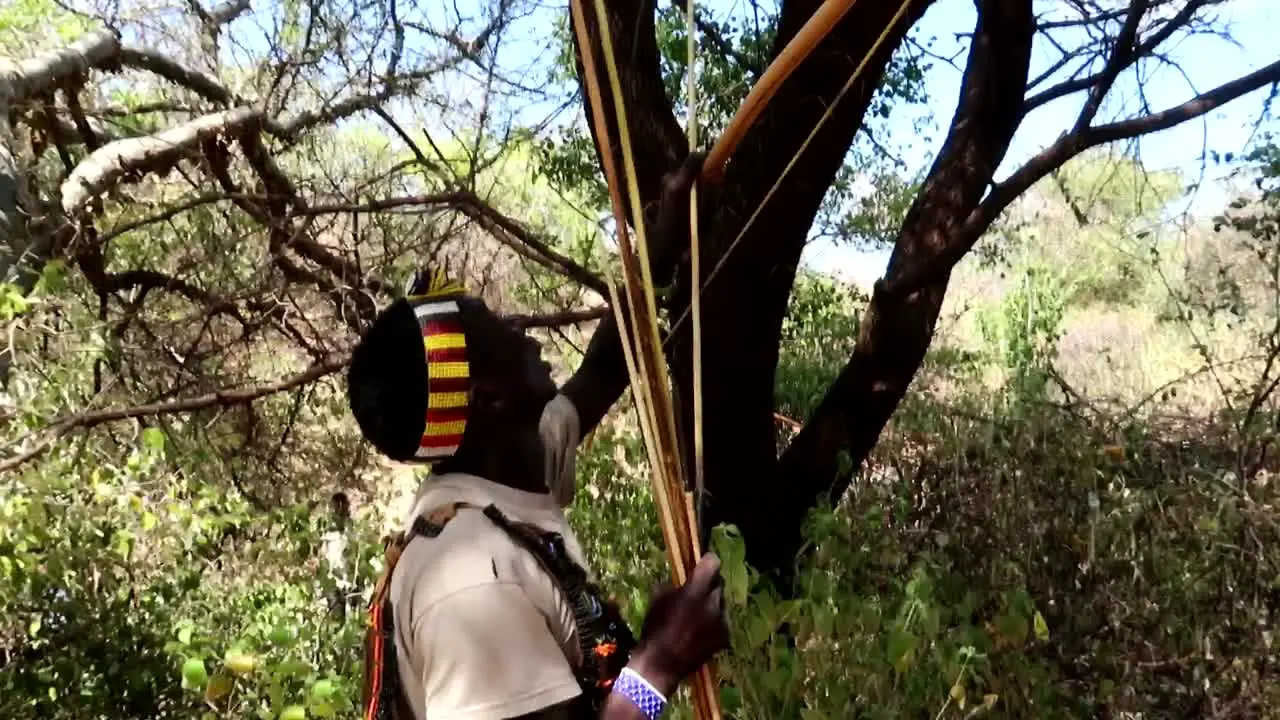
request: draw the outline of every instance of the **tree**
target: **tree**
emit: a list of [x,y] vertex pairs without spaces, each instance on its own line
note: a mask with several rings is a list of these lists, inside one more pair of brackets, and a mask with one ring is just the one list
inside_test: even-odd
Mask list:
[[[952,269],[1017,196],[1087,149],[1173,127],[1280,79],[1280,60],[1170,107],[1101,119],[1118,82],[1165,60],[1165,50],[1187,34],[1218,31],[1215,0],[1116,0],[1100,4],[979,0],[958,106],[945,139],[895,232],[889,266],[866,311],[852,355],[802,429],[780,456],[776,451],[773,413],[779,339],[801,252],[833,184],[840,183],[847,154],[911,27],[932,6],[931,0],[906,0],[902,3],[856,3],[789,79],[743,141],[722,183],[703,194],[703,267],[720,271],[704,294],[705,461],[709,484],[708,525],[727,520],[741,527],[752,563],[763,570],[785,570],[801,544],[802,519],[820,498],[840,498],[905,393],[930,343]],[[502,81],[485,55],[518,10],[500,1],[486,24],[469,34],[435,31],[442,56],[407,67],[403,21],[394,2],[344,34],[335,29],[330,8],[302,22],[291,4],[279,40],[289,46],[289,60],[245,85],[253,94],[234,93],[214,77],[158,53],[132,49],[111,33],[99,33],[8,76],[0,97],[32,131],[32,149],[60,148],[61,197],[51,205],[27,191],[35,177],[17,164],[15,127],[0,127],[0,209],[7,221],[8,263],[22,295],[55,257],[73,261],[100,296],[128,302],[122,291],[178,294],[238,322],[247,310],[286,337],[306,336],[275,304],[207,297],[200,287],[154,271],[103,272],[98,202],[124,181],[172,169],[187,159],[220,187],[216,202],[231,202],[265,233],[272,277],[328,303],[332,316],[356,331],[395,284],[369,271],[358,242],[340,246],[320,241],[314,219],[402,203],[446,209],[540,267],[601,293],[604,281],[575,257],[475,193],[475,171],[447,171],[391,120],[430,182],[431,195],[367,200],[387,185],[361,190],[362,201],[312,202],[273,154],[307,148],[303,133],[366,110],[387,121],[383,104],[453,67],[488,67],[487,82]],[[657,2],[618,0],[607,5],[647,222],[663,175],[689,151],[676,114]],[[186,124],[108,143],[76,108],[84,69],[146,69],[183,89],[205,111]],[[702,18],[703,51],[749,79],[787,44],[816,9],[818,3],[788,0],[739,46]],[[341,350],[299,341],[314,365],[298,376],[233,395],[209,386],[148,408],[64,419],[48,436],[117,418],[247,403],[264,393],[299,386],[342,365]],[[1002,179],[995,178],[1013,137],[1030,112],[1064,98],[1079,98],[1079,109],[1057,140]],[[687,321],[675,327],[668,347],[683,429],[692,426],[690,329]],[[653,270],[660,284],[673,283],[667,313],[677,319],[689,301],[687,258]],[[216,48],[221,27],[244,3],[197,13],[206,43]],[[356,60],[340,60],[341,79],[317,71],[308,53],[331,59],[347,52],[357,37],[365,42]],[[1032,44],[1039,38],[1059,49],[1062,57],[1035,78],[1030,74]],[[312,81],[319,102],[292,115],[284,112],[286,91]],[[59,140],[80,142],[90,154],[63,152]],[[865,55],[867,64],[846,94],[841,89]],[[796,153],[830,107],[831,112],[803,154]],[[766,210],[747,228],[746,221],[771,193]],[[795,166],[771,195],[775,182],[794,157]],[[473,169],[487,162],[481,152],[467,159]],[[228,170],[241,157],[243,180]],[[339,92],[357,80],[360,91]],[[64,109],[50,102],[61,91]]]
[[[1211,25],[1218,2],[1116,2],[1098,6],[1024,2],[980,2],[957,108],[949,132],[898,231],[885,277],[877,284],[852,355],[801,432],[778,457],[773,442],[773,382],[784,311],[807,232],[861,124],[877,83],[912,21],[919,19],[932,3],[907,2],[908,21],[893,25],[894,3],[856,4],[785,84],[732,159],[726,177],[702,208],[711,230],[703,236],[703,267],[725,266],[703,296],[705,456],[711,522],[730,521],[742,528],[752,562],[765,570],[784,570],[800,546],[800,524],[819,498],[839,499],[906,391],[927,350],[952,269],[1015,198],[1083,150],[1169,128],[1280,79],[1280,60],[1171,108],[1101,122],[1099,116],[1120,77],[1161,60],[1163,49],[1182,35]],[[641,19],[636,32],[615,33],[629,121],[641,163],[637,168],[644,196],[653,198],[660,176],[686,152],[686,143],[663,90],[650,2],[610,3],[611,28]],[[1081,108],[1059,139],[1000,181],[994,176],[1026,114],[1056,99],[1083,94]],[[838,106],[762,213],[730,255],[725,255],[744,224],[884,28],[891,26],[890,42],[872,54],[863,78]],[[776,56],[816,8],[816,3],[782,2],[771,52]],[[690,388],[689,328],[677,327],[669,358],[679,387]],[[1062,59],[1038,77],[1028,77],[1032,43],[1037,36],[1056,39]],[[680,399],[683,427],[690,427],[692,399],[684,392]],[[677,317],[688,296],[687,284],[672,302]]]

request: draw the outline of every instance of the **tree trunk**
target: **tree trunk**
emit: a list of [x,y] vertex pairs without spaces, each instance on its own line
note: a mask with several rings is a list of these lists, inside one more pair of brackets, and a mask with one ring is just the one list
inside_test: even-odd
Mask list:
[[[710,235],[704,242],[703,273],[708,273],[729,253],[719,274],[703,295],[703,345],[704,457],[707,487],[704,529],[724,521],[737,525],[745,538],[749,562],[767,572],[791,567],[794,554],[785,538],[799,537],[799,519],[777,516],[777,504],[811,507],[815,494],[804,490],[812,481],[778,469],[773,408],[780,333],[800,257],[817,210],[845,159],[893,51],[930,2],[915,2],[868,61],[853,87],[848,91],[734,249],[728,250],[751,216],[899,9],[897,3],[857,3],[782,87],[768,109],[747,134],[729,167],[711,219]],[[679,388],[692,388],[691,334],[685,325],[672,343],[672,365]],[[780,21],[775,56],[820,3],[786,3]],[[680,394],[681,427],[692,427],[692,396]],[[676,298],[678,306],[687,303],[687,291]]]
[[[1099,43],[1100,69],[1084,77],[1074,76],[1028,97],[1028,66],[1036,24],[1032,0],[978,0],[978,16],[955,117],[946,139],[899,232],[885,278],[877,284],[852,355],[812,417],[780,458],[776,458],[772,414],[780,329],[808,229],[847,152],[891,54],[931,0],[909,0],[905,20],[892,27],[883,46],[869,58],[857,85],[836,105],[836,94],[899,9],[892,3],[857,3],[794,73],[744,139],[719,187],[702,189],[703,267],[707,275],[725,261],[713,284],[703,289],[703,341],[704,457],[708,495],[703,527],[730,521],[742,530],[751,564],[785,578],[801,545],[801,526],[807,512],[820,500],[838,501],[853,476],[839,461],[845,451],[856,468],[869,454],[926,356],[953,268],[1013,200],[1046,175],[1086,149],[1172,127],[1278,80],[1280,62],[1265,66],[1168,109],[1101,125],[1092,124],[1116,77],[1181,30],[1187,30],[1208,2],[1191,0],[1172,15],[1155,19],[1149,3],[1133,0],[1116,35]],[[634,139],[646,207],[651,206],[663,171],[673,169],[683,154],[684,141],[663,92],[652,30],[654,4],[645,0],[619,0],[613,25],[628,17],[638,32],[614,32],[621,51],[627,111],[640,131]],[[1054,98],[1088,90],[1088,97],[1072,128],[998,184],[993,176],[1025,114]],[[780,12],[774,56],[821,4],[816,0],[786,0]],[[668,357],[679,389],[691,389],[691,336],[688,322],[675,329]],[[834,112],[748,230],[743,227],[829,106]],[[677,266],[670,312],[678,318],[687,306],[690,288],[687,263]],[[692,399],[686,391],[678,396],[679,422],[687,449],[692,422]],[[672,281],[665,266],[654,276],[662,285]],[[668,237],[679,248],[686,237]]]
[[[800,548],[799,524],[818,499],[838,500],[847,489],[851,474],[838,472],[839,451],[846,449],[855,466],[864,462],[917,371],[930,344],[950,276],[950,265],[941,269],[927,285],[894,292],[878,287],[866,312],[852,356],[813,415],[782,456],[779,475],[788,480],[788,491],[769,504],[775,517],[772,541],[775,568],[789,561]],[[1032,0],[985,0],[981,5],[958,108],[945,144],[903,223],[885,276],[889,281],[937,261],[951,240],[951,234],[980,202],[1020,122],[1034,27]]]
[[[703,342],[704,454],[708,493],[704,529],[720,522],[733,522],[746,534],[749,560],[767,569],[783,564],[773,551],[778,536],[790,536],[767,508],[796,481],[778,474],[773,414],[779,336],[799,258],[821,202],[845,158],[894,49],[932,0],[910,0],[905,17],[895,24],[830,117],[728,257],[718,279],[703,294]],[[744,138],[720,185],[703,192],[701,214],[709,229],[702,239],[704,272],[709,273],[734,243],[748,220],[900,8],[894,3],[857,3],[783,85],[774,100]],[[646,209],[651,210],[662,174],[675,168],[685,155],[685,141],[662,85],[653,31],[654,3],[644,0],[610,3],[611,28],[636,28],[613,35],[640,179]],[[668,349],[677,388],[691,389],[691,333],[687,321],[679,328]],[[790,0],[781,10],[775,56],[822,3]],[[675,317],[688,305],[688,265],[681,263],[670,309]],[[679,392],[678,418],[687,449],[692,422],[692,399],[688,392]],[[614,148],[619,145],[611,120],[609,130]],[[672,237],[668,242],[687,243],[687,237]]]

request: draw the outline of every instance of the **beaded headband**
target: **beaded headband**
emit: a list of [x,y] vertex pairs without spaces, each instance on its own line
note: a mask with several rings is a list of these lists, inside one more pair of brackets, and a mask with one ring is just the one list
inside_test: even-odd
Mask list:
[[465,333],[461,321],[457,298],[465,292],[463,286],[448,279],[442,271],[436,270],[431,273],[425,290],[407,296],[418,322],[425,347],[428,388],[428,399],[425,426],[415,457],[420,460],[435,461],[450,457],[457,452],[465,432],[470,391],[469,366],[467,358]]

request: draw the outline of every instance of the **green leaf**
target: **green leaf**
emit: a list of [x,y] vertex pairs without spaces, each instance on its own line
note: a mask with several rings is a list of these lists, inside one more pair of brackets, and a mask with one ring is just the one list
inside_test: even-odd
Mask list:
[[721,524],[712,529],[712,546],[721,561],[721,574],[724,579],[726,600],[733,606],[742,606],[746,604],[750,591],[750,575],[745,558],[745,547],[741,534],[735,526]]
[[889,663],[899,672],[905,672],[911,663],[913,654],[919,642],[915,636],[900,629],[893,629],[888,640],[887,653]]
[[10,283],[0,283],[0,319],[9,320],[27,311],[31,306],[31,301],[23,295],[19,288]]
[[1050,635],[1049,629],[1043,616],[1039,611],[1035,611],[1033,619],[1033,624],[1035,636],[1040,642],[1048,642]]
[[153,427],[148,427],[143,430],[142,435],[142,442],[144,447],[153,452],[160,453],[165,449],[166,441],[165,433],[161,429]]
[[815,634],[821,637],[830,637],[834,630],[834,614],[832,610],[825,605],[816,605],[813,609],[813,614],[814,630]]
[[323,679],[316,682],[311,688],[311,694],[314,698],[321,699],[326,699],[332,696],[337,689],[331,680]]
[[730,687],[720,687],[720,696],[722,708],[726,715],[731,717],[735,715],[742,705],[742,697],[741,693],[738,689]]
[[282,646],[291,646],[296,638],[296,632],[290,627],[281,625],[274,628],[267,637],[274,644]]
[[182,686],[185,689],[196,690],[203,690],[204,686],[208,679],[208,673],[203,660],[204,659],[193,657],[185,660],[182,666],[181,672],[182,676]]
[[36,285],[36,290],[41,294],[56,294],[65,287],[66,262],[60,259],[54,259],[45,264],[42,270],[41,276]]
[[283,661],[276,667],[275,672],[281,676],[304,676],[310,673],[312,669],[310,665],[304,661],[294,658],[290,658]]
[[768,641],[772,633],[772,629],[767,619],[763,616],[759,614],[753,614],[748,617],[747,628],[747,641],[750,648],[758,648]]

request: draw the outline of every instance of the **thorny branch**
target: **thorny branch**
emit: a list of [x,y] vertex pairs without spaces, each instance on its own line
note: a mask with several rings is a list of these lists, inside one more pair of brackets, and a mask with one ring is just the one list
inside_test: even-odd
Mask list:
[[[105,356],[121,381],[137,389],[170,380],[170,388],[147,393],[161,401],[68,415],[36,434],[34,444],[0,462],[6,471],[40,455],[69,432],[119,420],[250,403],[266,395],[303,387],[336,370],[345,361],[311,312],[317,293],[334,301],[339,318],[358,330],[373,313],[374,303],[397,290],[363,263],[358,236],[352,246],[334,242],[343,223],[365,214],[424,207],[427,215],[387,215],[421,223],[443,212],[463,217],[518,253],[605,294],[603,281],[515,218],[510,217],[470,190],[435,181],[432,193],[369,196],[367,189],[318,194],[312,182],[294,180],[276,154],[294,151],[305,132],[366,111],[380,112],[384,104],[416,89],[440,72],[481,51],[504,21],[501,14],[471,40],[453,37],[453,52],[401,72],[390,62],[386,73],[340,90],[332,101],[298,112],[267,113],[271,103],[247,98],[219,78],[153,50],[122,46],[115,32],[92,33],[63,50],[20,63],[0,62],[0,220],[12,227],[2,269],[26,271],[32,289],[43,265],[62,252],[90,283],[112,344]],[[267,263],[235,290],[192,279],[201,237],[187,232],[189,248],[173,248],[176,265],[111,269],[111,247],[128,235],[162,223],[181,226],[190,212],[221,219],[225,228],[243,227],[242,210],[267,235]],[[184,388],[234,385],[234,379],[215,380],[230,348],[263,333],[275,333],[306,352],[317,364],[304,373],[272,383],[173,400]],[[80,96],[91,72],[143,71],[191,94],[181,102],[165,101],[123,111]],[[67,175],[38,202],[26,189],[28,160],[20,156],[21,130],[38,131],[41,122],[63,158]],[[246,0],[231,0],[209,10],[192,0],[188,6],[214,43],[221,29],[250,8]],[[598,307],[508,318],[515,326],[551,328],[597,320],[607,311]],[[121,138],[96,118],[156,112],[155,120],[180,119],[154,133]],[[153,196],[180,176],[199,188],[202,172],[222,189],[218,192],[199,191],[179,200]],[[157,351],[160,374],[120,363],[121,353],[138,351],[131,335]],[[106,202],[154,208],[148,215],[127,214],[112,227],[103,216]],[[145,302],[169,309],[170,320],[142,311]],[[173,309],[195,306],[197,313],[175,318]],[[119,302],[125,311],[112,320],[107,308]],[[35,109],[23,115],[7,111],[29,103]],[[87,153],[73,157],[66,149],[79,144]],[[103,389],[95,379],[94,395]]]
[[111,422],[157,415],[191,412],[217,407],[225,407],[250,403],[264,397],[304,386],[342,369],[350,358],[345,354],[317,364],[300,373],[270,383],[242,388],[230,388],[184,399],[120,408],[83,412],[54,421],[44,429],[43,436],[36,440],[27,448],[0,462],[0,473],[8,472],[46,452],[57,440],[78,429],[86,429]]

